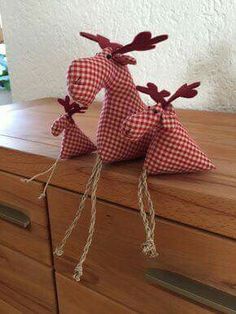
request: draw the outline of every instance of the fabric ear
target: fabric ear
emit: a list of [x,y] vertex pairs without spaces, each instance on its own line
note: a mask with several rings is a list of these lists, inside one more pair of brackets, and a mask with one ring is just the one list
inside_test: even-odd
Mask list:
[[131,64],[135,65],[137,63],[136,59],[132,57],[127,55],[117,54],[118,55],[114,55],[112,58],[114,61],[122,65],[126,65]]

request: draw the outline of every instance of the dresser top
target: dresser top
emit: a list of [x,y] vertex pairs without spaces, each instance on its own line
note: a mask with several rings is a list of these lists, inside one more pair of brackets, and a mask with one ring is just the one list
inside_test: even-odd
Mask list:
[[[215,232],[231,237],[236,238],[235,222],[236,218],[236,114],[188,110],[177,110],[179,118],[189,131],[193,138],[216,166],[216,170],[205,173],[150,176],[148,180],[155,204],[157,213],[161,216]],[[0,106],[0,170],[28,177],[42,171],[48,167],[59,154],[61,137],[53,137],[50,133],[50,127],[53,121],[63,112],[56,99],[48,98],[29,102]],[[137,208],[137,191],[138,177],[141,171],[143,160],[120,162],[104,166],[97,196],[102,199],[132,208]],[[71,160],[61,161],[51,183],[56,186],[82,193],[96,157],[92,154]],[[84,115],[78,115],[75,119],[83,130],[94,142],[101,104],[95,102]],[[47,177],[44,176],[38,180],[45,182]]]

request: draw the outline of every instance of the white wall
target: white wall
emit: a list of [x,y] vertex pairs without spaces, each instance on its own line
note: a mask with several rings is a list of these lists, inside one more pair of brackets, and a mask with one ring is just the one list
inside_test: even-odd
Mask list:
[[235,46],[235,20],[236,0],[83,0],[0,0],[2,18],[14,100],[25,100],[48,96],[63,96],[66,91],[65,76],[68,65],[74,58],[93,55],[99,48],[95,44],[78,36],[79,30],[102,34],[115,41],[126,43],[131,40],[136,33],[145,30],[150,30],[155,34],[168,33],[170,38],[167,42],[160,44],[159,48],[148,52],[134,53],[139,63],[135,66],[130,66],[137,84],[141,85],[149,81],[156,82],[160,87],[173,91],[183,83],[200,80],[202,84],[199,95],[196,99],[179,101],[177,105],[183,107],[190,107],[198,109],[236,111],[236,96],[235,92],[236,82],[236,75]]

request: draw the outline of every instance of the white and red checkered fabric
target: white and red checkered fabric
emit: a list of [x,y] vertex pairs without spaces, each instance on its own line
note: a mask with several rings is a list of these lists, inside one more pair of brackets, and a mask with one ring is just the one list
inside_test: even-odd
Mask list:
[[91,141],[80,129],[75,123],[72,118],[65,114],[58,119],[54,122],[51,128],[51,132],[54,136],[58,136],[60,134],[64,131],[63,136],[60,155],[60,159],[68,159],[92,152],[96,150],[96,147]]
[[122,124],[121,131],[129,140],[133,142],[138,141],[142,139],[144,139],[144,137],[148,132],[150,135],[148,140],[148,144],[150,141],[150,137],[156,127],[160,121],[161,117],[161,109],[160,105],[158,105],[151,107],[147,107],[141,112],[132,115],[126,119],[125,120]]
[[[174,173],[194,172],[208,170],[209,170],[215,167],[192,139],[181,123],[179,122],[174,109],[170,107],[164,111],[160,104],[147,108],[141,112],[132,115],[125,120],[122,126],[122,132],[132,141],[142,140],[149,145],[146,155],[144,166],[149,174]],[[144,137],[148,134],[148,137]]]
[[179,122],[173,109],[165,111],[163,109],[162,117],[160,121],[160,125],[156,127],[156,131],[151,142],[146,155],[144,166],[149,174],[174,173],[186,173],[209,170],[215,168],[213,164],[200,149],[196,143],[191,138],[184,126]]
[[105,86],[105,97],[100,117],[97,133],[97,144],[98,152],[101,157],[103,162],[110,162],[133,159],[145,155],[150,140],[142,140],[131,143],[129,139],[121,133],[122,124],[126,118],[133,114],[144,110],[146,106],[142,102],[127,66],[106,58],[107,54],[111,53],[112,48],[105,48],[102,52],[91,58],[80,59],[73,62],[69,69],[68,76],[68,89],[73,100],[87,106],[91,103],[99,90]]
[[[105,48],[94,57],[75,60],[71,65],[68,72],[68,89],[73,100],[87,106],[92,103],[96,95],[101,88],[105,88],[105,97],[100,117],[97,133],[97,145],[98,153],[101,157],[103,162],[110,162],[133,159],[146,155],[145,166],[150,173],[188,172],[211,169],[213,165],[191,139],[184,127],[178,122],[174,109],[163,110],[160,104],[148,109],[142,102],[127,66],[107,57],[112,52],[112,48]],[[123,63],[135,63],[135,60],[127,60]]]

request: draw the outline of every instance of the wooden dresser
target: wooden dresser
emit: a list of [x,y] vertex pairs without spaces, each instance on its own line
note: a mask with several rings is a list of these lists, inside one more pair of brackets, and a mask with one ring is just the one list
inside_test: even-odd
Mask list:
[[[202,148],[214,162],[218,169],[209,173],[178,175],[162,175],[148,178],[148,182],[157,213],[157,226],[156,235],[159,258],[154,260],[147,259],[140,253],[140,245],[144,239],[143,225],[137,209],[137,184],[143,161],[122,162],[104,166],[99,184],[96,228],[94,240],[84,267],[84,276],[79,284],[72,279],[73,270],[78,260],[87,235],[90,212],[89,203],[61,258],[54,258],[52,254],[53,250],[61,239],[77,208],[95,160],[95,155],[85,156],[71,160],[60,162],[48,190],[46,200],[37,199],[47,178],[43,176],[36,182],[27,184],[21,183],[20,178],[27,178],[47,168],[59,154],[60,139],[50,135],[50,126],[53,120],[58,117],[61,109],[54,99],[43,99],[25,103],[0,106],[0,204],[2,220],[0,218],[0,314],[26,313],[99,314],[133,313],[164,314],[220,313],[163,288],[144,277],[148,268],[169,270],[236,296],[236,114],[202,112],[187,110],[178,110],[179,116]],[[100,104],[93,104],[84,116],[78,118],[78,124],[94,140],[100,108]]]

